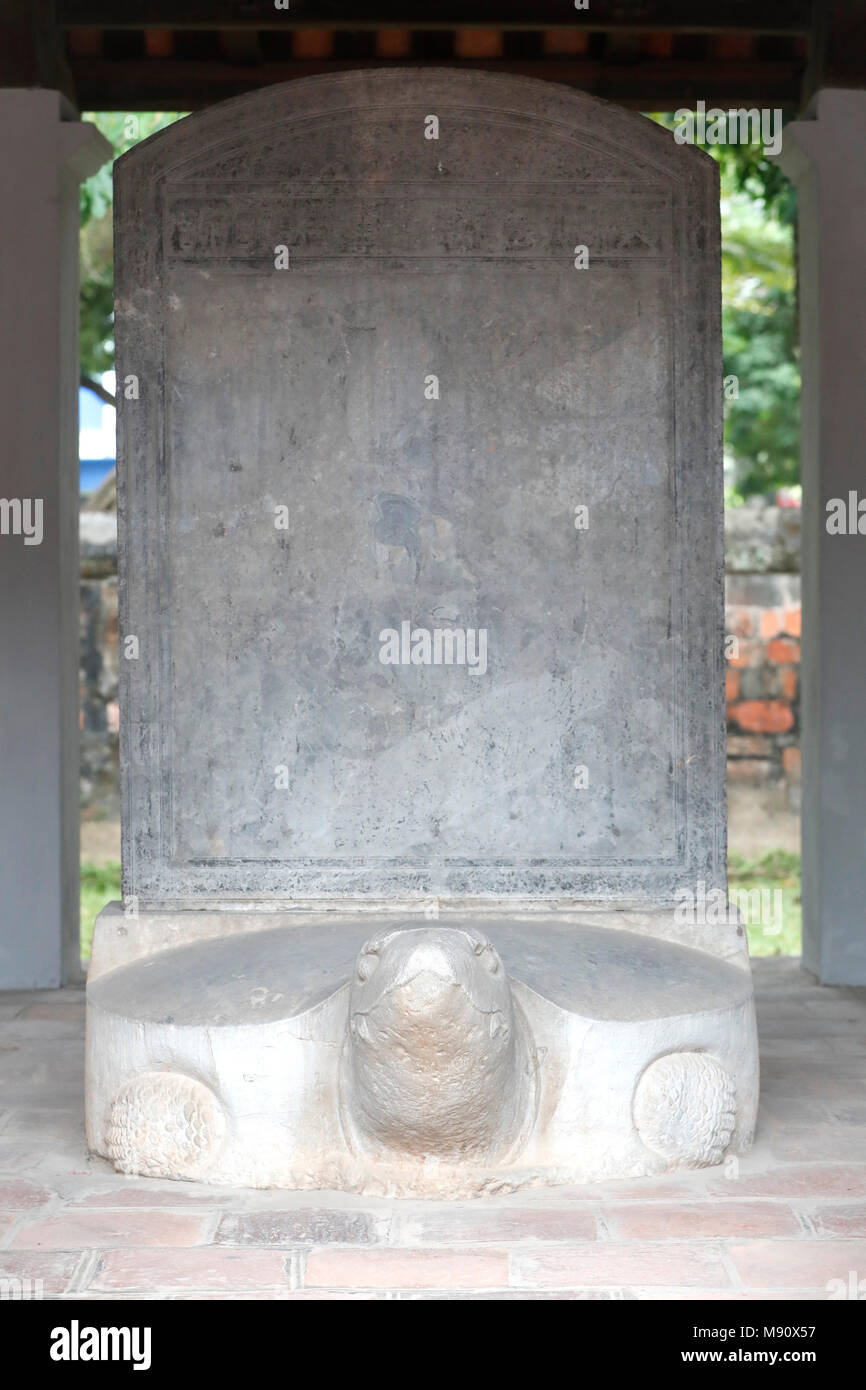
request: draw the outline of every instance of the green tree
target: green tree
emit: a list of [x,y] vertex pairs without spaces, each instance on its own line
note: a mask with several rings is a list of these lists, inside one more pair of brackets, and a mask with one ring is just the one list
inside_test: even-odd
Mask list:
[[[725,402],[725,449],[734,471],[733,500],[775,491],[778,487],[798,484],[800,465],[800,383],[795,256],[796,191],[777,164],[765,157],[762,145],[733,143],[699,146],[720,164],[721,197],[723,348],[725,378],[736,377],[738,396]],[[675,124],[672,113],[652,117],[671,130]]]
[[[81,241],[80,290],[80,353],[82,382],[92,385],[101,396],[111,399],[100,385],[99,376],[114,366],[113,315],[112,166],[107,164],[82,185],[80,207]],[[184,113],[86,113],[84,118],[93,122],[113,145],[116,158],[137,143],[178,119]]]
[[723,164],[722,181],[723,270],[722,277],[724,374],[738,378],[738,397],[725,402],[725,446],[735,468],[734,493],[740,497],[767,493],[799,483],[800,459],[800,378],[792,227],[767,213],[765,202],[748,191],[730,191],[735,180]]

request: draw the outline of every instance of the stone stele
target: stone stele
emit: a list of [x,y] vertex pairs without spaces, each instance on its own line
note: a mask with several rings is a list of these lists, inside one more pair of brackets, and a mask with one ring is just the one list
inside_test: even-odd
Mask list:
[[756,1035],[744,928],[725,900],[719,204],[716,165],[648,120],[563,88],[506,76],[431,69],[342,74],[271,87],[189,117],[128,152],[116,166],[124,899],[99,917],[88,984],[87,1122],[90,1146],[125,1172],[229,1184],[451,1196],[712,1164],[750,1144],[757,1105]]

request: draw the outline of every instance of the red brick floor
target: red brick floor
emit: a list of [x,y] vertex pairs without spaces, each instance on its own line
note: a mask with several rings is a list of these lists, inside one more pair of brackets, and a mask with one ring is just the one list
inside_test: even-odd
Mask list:
[[613,1182],[585,1188],[549,1189],[460,1203],[378,1200],[337,1193],[254,1192],[124,1178],[87,1153],[82,1129],[83,997],[81,991],[0,994],[0,1280],[18,1280],[48,1297],[166,1299],[476,1298],[713,1299],[866,1298],[866,990],[817,987],[792,959],[755,961],[762,1049],[762,1106],[757,1142],[751,1154],[728,1166],[651,1181]]

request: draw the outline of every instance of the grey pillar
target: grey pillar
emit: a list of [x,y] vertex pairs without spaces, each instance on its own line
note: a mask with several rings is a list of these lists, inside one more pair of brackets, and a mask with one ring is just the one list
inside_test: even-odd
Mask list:
[[825,983],[866,984],[866,547],[866,534],[829,534],[827,504],[833,498],[866,497],[866,92],[829,89],[818,92],[808,118],[787,127],[780,164],[798,186],[800,206],[800,304],[803,383],[803,633],[802,708],[803,730],[803,964]]
[[[55,90],[0,90],[0,153],[6,197],[0,200],[0,364],[0,413],[4,435],[0,472],[0,810],[0,989],[57,986],[78,974],[78,474],[77,449],[78,321],[78,184],[110,157],[111,148],[92,124],[77,122],[65,98]],[[41,501],[41,540],[37,525]]]

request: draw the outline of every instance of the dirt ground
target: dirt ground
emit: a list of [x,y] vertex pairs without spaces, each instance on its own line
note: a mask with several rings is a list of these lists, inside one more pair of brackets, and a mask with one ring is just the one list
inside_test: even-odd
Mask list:
[[784,804],[778,792],[728,783],[728,843],[729,851],[736,851],[748,859],[754,859],[768,850],[782,849],[800,853],[800,815]]
[[100,866],[113,861],[120,862],[120,823],[116,820],[93,820],[82,817],[81,826],[81,860]]

